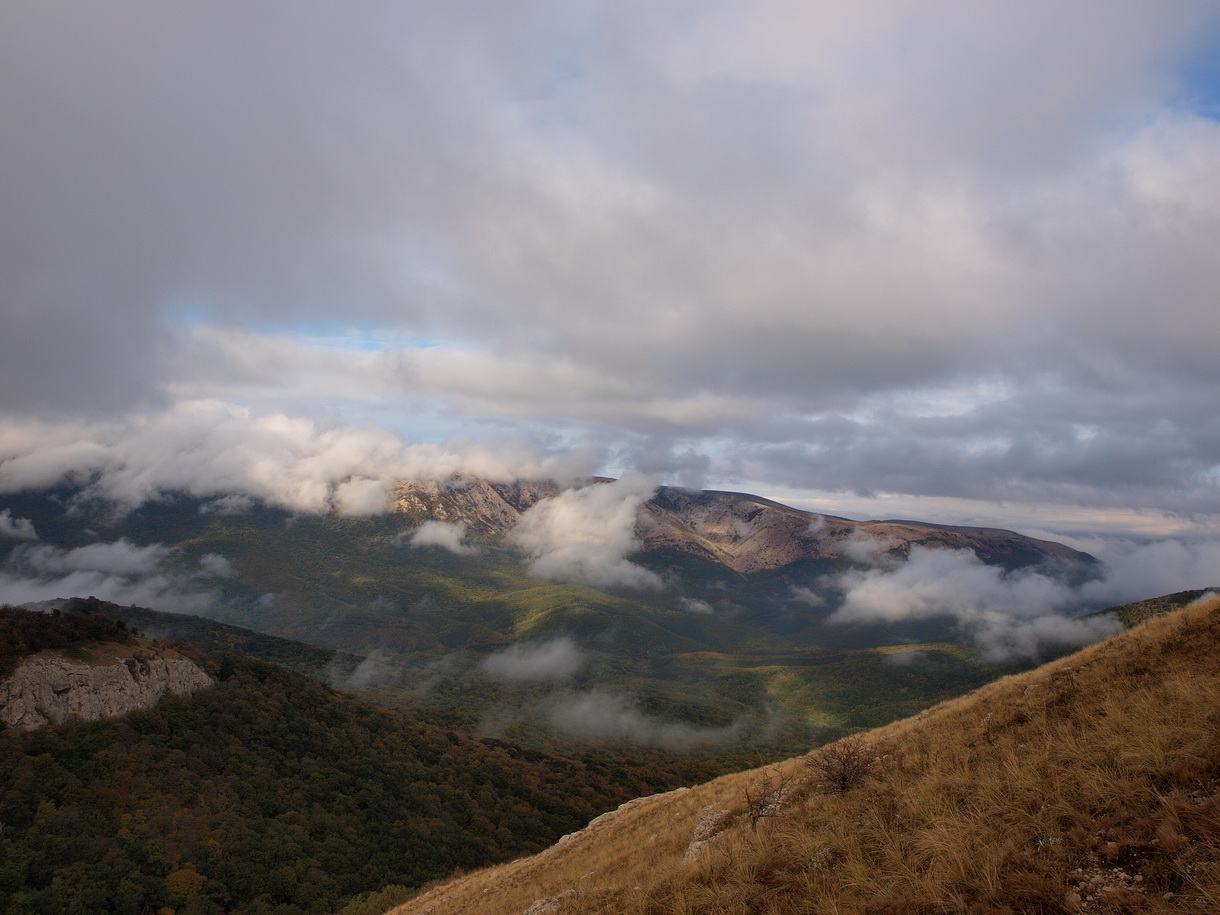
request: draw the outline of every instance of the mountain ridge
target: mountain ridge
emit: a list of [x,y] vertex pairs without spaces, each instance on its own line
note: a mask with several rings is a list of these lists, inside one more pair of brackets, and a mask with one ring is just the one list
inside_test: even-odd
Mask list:
[[[982,562],[1013,568],[1040,564],[1077,565],[1085,568],[1097,562],[1092,556],[1058,543],[1029,537],[1006,529],[949,525],[903,520],[862,521],[802,510],[757,495],[723,490],[696,490],[660,485],[638,508],[633,531],[642,553],[674,551],[714,562],[742,575],[775,570],[801,560],[845,561],[871,554],[908,555],[913,546],[973,551]],[[456,474],[446,480],[407,480],[391,490],[393,516],[418,525],[428,520],[465,524],[472,535],[494,539],[507,539],[524,513],[542,500],[556,497],[562,490],[556,482],[492,482],[467,474]],[[605,485],[614,481],[596,476],[582,485]]]

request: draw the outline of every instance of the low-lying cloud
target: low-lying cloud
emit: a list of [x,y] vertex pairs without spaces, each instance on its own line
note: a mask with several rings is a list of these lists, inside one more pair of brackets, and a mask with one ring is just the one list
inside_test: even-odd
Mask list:
[[220,513],[242,511],[254,498],[291,511],[311,513],[374,514],[388,510],[388,490],[402,479],[445,479],[460,471],[493,480],[534,479],[569,480],[588,472],[590,456],[583,451],[550,452],[521,441],[461,441],[450,445],[405,442],[392,431],[373,425],[358,426],[204,400],[179,402],[159,413],[114,422],[49,424],[31,420],[0,420],[0,493],[53,487],[67,480],[86,483],[85,495],[131,509],[171,491],[211,499],[205,510]]
[[343,676],[334,662],[328,670],[332,684],[338,688],[351,690],[368,688],[398,683],[402,678],[402,666],[387,650],[378,648],[373,650],[361,660],[351,672]]
[[892,568],[849,571],[838,577],[837,584],[845,593],[843,604],[828,618],[832,624],[880,624],[951,618],[975,643],[985,661],[1000,661],[1015,657],[1035,658],[1044,648],[1081,646],[1115,633],[1119,627],[1113,620],[1070,617],[1066,611],[1079,605],[1082,595],[1067,585],[1034,570],[1009,571],[982,563],[972,551],[933,549],[915,546],[906,561]]
[[412,548],[438,547],[459,555],[469,555],[476,551],[472,545],[466,543],[467,526],[465,522],[449,522],[434,520],[428,520],[408,536],[407,540]]
[[114,603],[182,613],[205,613],[218,599],[216,589],[217,579],[232,576],[232,568],[227,559],[216,554],[205,554],[195,566],[184,563],[173,549],[157,544],[139,546],[123,538],[117,541],[96,543],[68,550],[46,544],[19,544],[9,555],[0,574],[0,602],[15,605],[59,598],[94,596]]
[[875,537],[860,531],[854,531],[842,544],[844,554],[853,562],[864,565],[892,565],[888,552],[896,543],[891,540]]
[[634,530],[638,508],[656,492],[656,481],[639,474],[629,474],[618,480],[564,491],[556,497],[538,502],[523,513],[513,533],[515,542],[531,556],[531,574],[545,579],[590,585],[596,587],[623,587],[659,590],[664,586],[660,576],[626,559],[641,547]]
[[577,673],[585,662],[584,654],[570,637],[562,637],[540,642],[517,643],[502,651],[489,656],[478,666],[481,672],[494,678],[507,681],[541,681],[566,679]]
[[710,615],[714,614],[714,608],[710,603],[702,599],[682,597],[679,601],[679,605],[683,611],[701,615]]
[[1220,586],[1220,540],[1185,540],[1173,539],[1142,544],[1124,540],[1088,541],[1088,550],[1104,562],[1107,570],[1105,578],[1085,584],[1080,591],[1087,600],[1104,605],[1114,605],[1179,591]]
[[585,738],[625,740],[635,743],[682,750],[704,745],[723,743],[738,739],[745,729],[743,724],[736,722],[723,727],[703,728],[683,722],[656,717],[643,712],[634,697],[602,689],[580,692],[563,692],[551,697],[545,705],[545,718],[557,730]]

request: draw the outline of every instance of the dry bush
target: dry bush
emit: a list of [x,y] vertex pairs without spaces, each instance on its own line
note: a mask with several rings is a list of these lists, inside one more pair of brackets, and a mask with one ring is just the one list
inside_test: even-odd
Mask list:
[[746,812],[753,830],[757,831],[759,821],[765,818],[779,816],[784,800],[791,788],[791,775],[782,769],[768,766],[761,770],[756,777],[744,785],[743,792],[746,804]]
[[877,758],[872,749],[857,736],[840,740],[824,747],[815,754],[807,758],[807,766],[820,775],[825,785],[835,792],[844,793],[864,783],[876,766]]

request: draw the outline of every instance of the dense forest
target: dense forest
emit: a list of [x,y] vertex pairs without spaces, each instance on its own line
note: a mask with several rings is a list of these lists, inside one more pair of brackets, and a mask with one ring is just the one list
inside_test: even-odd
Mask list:
[[92,605],[84,605],[81,612],[62,614],[58,611],[49,614],[35,613],[6,606],[0,608],[0,678],[7,677],[21,658],[43,650],[68,648],[86,642],[105,642],[130,645],[134,640],[134,635],[123,622],[96,611]]
[[352,899],[389,885],[416,886],[456,871],[540,849],[619,802],[707,776],[697,760],[671,756],[629,757],[604,749],[578,760],[443,730],[402,712],[373,708],[295,672],[254,659],[175,643],[217,679],[216,686],[188,698],[166,698],[157,707],[116,719],[43,728],[29,734],[0,730],[0,911],[7,913],[147,913],[167,908],[179,915],[227,912],[272,915],[336,912]]

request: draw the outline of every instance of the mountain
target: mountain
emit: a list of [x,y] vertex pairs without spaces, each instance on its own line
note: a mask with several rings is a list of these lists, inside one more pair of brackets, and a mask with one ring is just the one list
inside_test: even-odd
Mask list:
[[1179,592],[1121,605],[1094,612],[1091,616],[1117,618],[1127,629],[1152,618],[1178,609],[1211,594],[1220,594],[1220,586],[1206,589],[1195,589]]
[[[1042,564],[1077,564],[1086,567],[1095,562],[1091,556],[1058,543],[1030,538],[1008,530],[938,525],[911,521],[860,521],[803,511],[751,494],[661,486],[640,506],[634,530],[645,560],[650,552],[674,552],[697,557],[742,574],[778,569],[801,560],[845,561],[860,553],[862,547],[904,558],[913,546],[971,550],[985,563],[1014,568]],[[559,486],[551,482],[493,482],[459,473],[445,481],[404,481],[392,491],[393,514],[415,525],[431,520],[465,524],[471,533],[484,538],[503,539],[510,534],[526,510],[560,493]],[[610,484],[607,478],[593,478],[586,485]]]
[[1211,597],[1029,672],[1014,675],[910,718],[777,765],[727,776],[697,787],[633,800],[537,855],[447,882],[392,910],[392,915],[572,915],[657,915],[674,912],[847,912],[886,915],[913,913],[1200,913],[1217,911],[1220,882],[1220,597]]
[[540,501],[558,496],[562,489],[555,482],[492,482],[466,473],[457,473],[445,480],[415,480],[403,481],[391,491],[392,511],[399,518],[414,524],[432,520],[454,523],[462,522],[477,536],[501,538],[509,534],[520,518],[521,514]]
[[743,574],[777,569],[802,560],[849,561],[862,547],[898,558],[906,557],[914,546],[973,551],[982,562],[1012,568],[1043,564],[1092,564],[1094,558],[1058,543],[1030,538],[1010,531],[985,528],[955,527],[907,521],[857,521],[803,511],[752,495],[717,491],[695,491],[663,486],[643,505],[636,530],[645,550],[672,550],[704,558]]
[[91,597],[49,601],[33,608],[47,612],[57,609],[63,612],[63,618],[72,619],[83,614],[96,613],[117,621],[149,638],[185,641],[205,648],[241,654],[287,667],[323,681],[350,676],[365,658],[338,651],[326,649],[189,614],[174,613],[118,604]]

